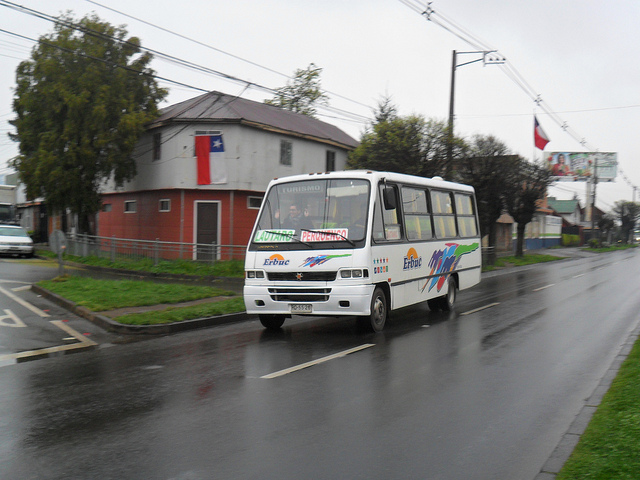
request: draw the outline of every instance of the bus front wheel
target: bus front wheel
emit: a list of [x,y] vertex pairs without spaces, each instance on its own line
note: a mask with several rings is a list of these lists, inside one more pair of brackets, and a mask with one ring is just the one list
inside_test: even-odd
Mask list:
[[285,320],[285,315],[274,315],[260,314],[259,317],[261,323],[265,328],[269,329],[276,330],[281,328]]
[[384,292],[380,287],[376,287],[372,296],[371,302],[370,315],[359,318],[359,323],[364,327],[374,332],[379,332],[383,330],[388,314],[388,303],[387,298]]

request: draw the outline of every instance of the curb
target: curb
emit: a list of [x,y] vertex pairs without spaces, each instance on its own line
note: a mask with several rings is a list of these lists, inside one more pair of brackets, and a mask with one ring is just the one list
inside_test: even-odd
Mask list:
[[36,293],[71,312],[85,319],[90,321],[101,328],[112,333],[134,335],[140,334],[155,335],[167,334],[208,327],[223,325],[245,321],[253,318],[245,312],[198,319],[188,320],[160,325],[129,325],[121,324],[105,316],[97,314],[86,308],[77,304],[34,284],[31,286],[31,290]]

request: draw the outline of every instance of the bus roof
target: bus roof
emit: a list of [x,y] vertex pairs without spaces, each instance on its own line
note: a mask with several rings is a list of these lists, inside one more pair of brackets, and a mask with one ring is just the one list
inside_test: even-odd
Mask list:
[[439,188],[470,192],[474,192],[473,186],[446,181],[439,177],[423,177],[393,172],[384,172],[368,170],[343,170],[343,171],[311,173],[275,178],[269,184],[276,184],[316,179],[335,178],[356,178],[369,179],[376,183],[384,179],[403,184],[408,184],[428,186]]

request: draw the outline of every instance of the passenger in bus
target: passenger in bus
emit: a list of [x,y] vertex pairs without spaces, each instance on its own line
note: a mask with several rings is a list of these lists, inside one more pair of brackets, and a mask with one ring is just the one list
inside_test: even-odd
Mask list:
[[304,210],[297,204],[291,204],[288,217],[284,219],[283,223],[283,227],[289,229],[293,229],[297,230],[304,229],[312,229],[313,227],[311,221],[308,217],[308,213]]

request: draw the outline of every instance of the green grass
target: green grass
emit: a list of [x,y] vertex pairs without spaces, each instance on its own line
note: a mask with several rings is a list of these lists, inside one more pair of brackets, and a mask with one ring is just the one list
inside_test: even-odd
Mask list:
[[558,256],[539,254],[526,254],[522,257],[511,256],[499,257],[496,261],[494,265],[484,265],[482,271],[485,272],[494,270],[498,268],[503,268],[511,266],[522,266],[553,261],[560,260],[564,257],[558,257]]
[[120,308],[153,305],[166,303],[171,304],[219,296],[232,296],[236,293],[212,287],[180,284],[164,284],[151,282],[128,280],[101,280],[84,277],[72,276],[63,276],[55,279],[38,282],[38,285],[60,296],[96,312]]
[[587,251],[598,253],[602,253],[621,250],[625,250],[631,248],[635,248],[638,246],[635,244],[616,244],[618,245],[613,245],[605,247],[595,248],[585,248],[586,252]]
[[244,301],[242,297],[238,297],[229,299],[187,307],[179,307],[181,308],[170,307],[165,310],[124,315],[116,318],[119,323],[130,325],[152,325],[170,323],[193,319],[210,317],[233,313],[245,312]]
[[[113,262],[107,258],[92,256],[84,257],[64,254],[64,260],[86,265],[133,271],[137,272],[141,271],[159,274],[168,274],[189,275],[203,277],[227,277],[244,278],[244,261],[240,260],[217,261],[212,265],[208,263],[189,260],[160,260],[156,266],[152,258],[135,259],[126,257],[119,257]],[[38,250],[38,255],[54,259],[58,256],[47,250]]]
[[640,343],[636,342],[629,356],[622,365],[620,371],[595,414],[573,453],[556,480],[600,479],[633,480],[640,479]]

